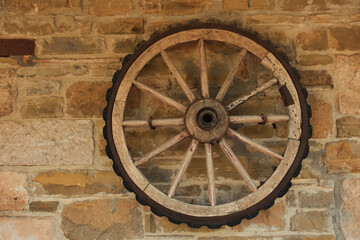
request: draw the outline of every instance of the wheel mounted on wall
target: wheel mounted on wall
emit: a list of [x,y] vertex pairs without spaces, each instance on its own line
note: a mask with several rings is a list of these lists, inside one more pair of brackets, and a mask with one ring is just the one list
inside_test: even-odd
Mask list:
[[[195,24],[172,29],[150,40],[140,47],[114,76],[113,85],[107,96],[108,104],[104,113],[105,122],[104,135],[108,142],[107,153],[113,159],[115,172],[122,177],[127,189],[135,193],[139,202],[150,206],[154,214],[167,216],[172,222],[179,223],[184,222],[193,227],[203,226],[214,227],[238,224],[242,219],[255,217],[259,210],[269,208],[274,202],[275,198],[283,196],[291,185],[291,179],[299,173],[302,159],[306,157],[308,150],[308,140],[311,134],[309,122],[310,109],[306,102],[306,94],[288,63],[270,46],[253,35],[230,26],[219,24]],[[202,195],[202,201],[195,201],[175,196],[180,186],[188,178],[186,174],[196,151],[206,174],[206,187],[201,187],[202,192],[206,192],[206,196]],[[240,178],[236,181],[244,190],[236,199],[235,194],[226,201],[220,199],[219,179],[214,161],[219,158],[223,164],[229,164]],[[280,106],[271,111],[252,114],[238,109],[257,98],[281,99]],[[284,133],[268,139],[253,139],[242,132],[249,125],[253,128],[271,126],[282,126]],[[161,160],[177,162],[171,174],[163,179],[170,179],[169,183],[158,184],[146,168],[162,170]],[[245,158],[255,154],[266,160],[257,160],[261,163],[265,163],[264,171],[270,161],[272,171],[265,176],[261,175],[261,165],[258,175],[252,173],[250,168],[244,165]],[[239,76],[239,68],[246,61],[256,65],[253,69],[267,73],[252,76],[245,82]],[[230,66],[218,68],[226,70],[227,74],[222,79],[210,75],[223,70],[212,71],[212,56],[216,55]],[[156,74],[156,69],[145,77],[148,67],[163,64],[170,73],[165,80]],[[274,139],[282,141],[283,147],[281,151],[265,146]],[[249,151],[242,158],[237,146],[245,146]],[[192,77],[184,76],[184,68],[198,76]],[[154,143],[154,136],[164,136],[167,138]],[[141,132],[135,136],[135,142],[129,139],[137,131]],[[159,112],[154,105],[161,105]],[[146,142],[148,134],[152,141]],[[216,51],[217,47],[224,51]],[[252,158],[248,157],[251,165]],[[189,67],[192,63],[196,67]]]

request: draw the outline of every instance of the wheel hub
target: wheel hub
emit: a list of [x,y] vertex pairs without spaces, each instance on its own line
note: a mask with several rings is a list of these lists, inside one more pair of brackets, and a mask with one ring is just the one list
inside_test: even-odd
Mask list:
[[229,118],[226,110],[218,101],[211,99],[202,99],[195,102],[189,106],[186,112],[185,117],[185,124],[188,131],[192,137],[201,142],[205,142],[210,143],[214,142],[220,139],[224,136],[228,127],[229,122]]

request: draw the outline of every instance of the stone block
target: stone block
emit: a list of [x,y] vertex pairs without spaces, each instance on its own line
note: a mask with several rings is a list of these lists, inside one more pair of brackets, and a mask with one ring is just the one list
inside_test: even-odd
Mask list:
[[60,172],[58,171],[50,171],[48,172],[39,173],[33,180],[35,189],[35,193],[41,195],[60,195],[68,197],[79,195],[81,196],[85,195],[89,195],[101,193],[112,194],[121,194],[125,192],[122,182],[121,178],[116,175],[113,171],[73,171],[75,172],[65,171]]
[[53,165],[57,166],[62,165],[87,165],[92,164],[94,144],[92,131],[93,125],[91,121],[87,120],[32,120],[23,122],[7,121],[0,123],[0,154],[0,165],[17,166],[30,166]]
[[59,202],[55,201],[49,201],[45,202],[41,201],[34,201],[30,203],[29,207],[30,211],[37,212],[55,212],[57,209]]
[[303,55],[299,56],[298,61],[297,61],[300,65],[305,66],[313,66],[320,65],[324,66],[333,63],[333,61],[332,57],[328,55],[315,54],[311,54],[309,55]]
[[56,17],[55,15],[54,23],[56,32],[65,33],[70,32],[74,34],[78,32],[78,33],[86,35],[86,34],[90,34],[92,26],[92,22],[86,18],[79,17],[73,16],[57,15]]
[[248,4],[248,0],[223,0],[223,8],[226,10],[248,10],[249,6]]
[[337,85],[336,92],[340,113],[347,114],[360,114],[360,60],[360,55],[353,55],[351,56],[338,56],[336,59],[335,77],[336,87]]
[[42,1],[37,0],[37,5],[36,12],[39,14],[65,14],[63,13],[70,14],[80,14],[81,12],[81,0],[72,0],[64,1],[52,0]]
[[161,2],[158,0],[139,0],[139,8],[141,13],[144,14],[156,14],[160,13],[161,9]]
[[337,136],[337,137],[342,138],[356,137],[360,137],[360,119],[350,116],[348,117],[344,117],[336,120]]
[[55,238],[56,225],[56,221],[55,217],[0,217],[0,239],[13,240],[33,239],[40,240],[51,240]]
[[356,51],[360,50],[360,27],[358,26],[354,26],[350,27],[330,27],[328,30],[329,47],[338,50],[349,50]]
[[254,218],[249,220],[246,219],[242,220],[241,224],[238,225],[233,227],[232,229],[236,231],[244,232],[254,230],[252,229],[256,229],[259,231],[280,231],[284,229],[286,224],[285,217],[286,209],[285,205],[283,201],[278,201],[275,205],[270,208],[266,210],[261,210],[258,215]]
[[301,191],[299,193],[299,199],[300,207],[305,208],[334,208],[335,206],[334,197],[334,193],[332,190],[328,191],[324,190],[320,190],[314,189],[315,190]]
[[113,52],[118,53],[133,53],[137,43],[137,41],[136,39],[126,38],[127,39],[116,40],[113,46]]
[[187,15],[198,14],[202,12],[203,12],[211,7],[213,3],[213,0],[194,0],[190,1],[176,0],[160,0],[161,2],[161,14],[164,15],[176,16],[183,15]]
[[251,0],[250,3],[250,8],[253,9],[262,9],[266,10],[270,9],[270,1],[268,0]]
[[12,113],[13,111],[17,95],[17,89],[15,83],[15,75],[13,70],[11,69],[1,69],[0,72],[0,117],[8,115]]
[[331,217],[327,212],[321,211],[311,211],[307,212],[302,212],[298,213],[290,219],[290,227],[292,231],[318,232],[328,232],[330,227],[332,226],[331,223]]
[[22,118],[53,118],[62,117],[63,115],[63,99],[59,97],[44,97],[42,98],[32,99],[27,101],[22,105],[20,110]]
[[61,86],[61,82],[59,81],[43,80],[39,80],[41,81],[27,81],[23,84],[26,96],[37,96],[50,95],[54,95],[59,94]]
[[56,77],[70,75],[76,76],[83,75],[88,72],[88,68],[85,66],[76,65],[44,64],[40,64],[35,66],[29,67],[21,67],[16,71],[16,75],[20,77],[34,77],[38,76],[51,77]]
[[[27,175],[23,173],[9,172],[0,172],[0,211],[4,211],[8,210],[13,211],[20,211],[24,209],[28,202],[29,196],[27,189]],[[1,229],[0,231],[0,237],[1,235]]]
[[310,120],[310,124],[312,125],[313,129],[313,138],[325,138],[330,134],[332,133],[333,124],[332,115],[332,109],[331,104],[326,101],[319,96],[314,95],[310,95],[308,99],[308,103],[310,104],[312,111],[312,117]]
[[272,23],[270,24],[289,23],[300,23],[304,22],[305,18],[300,16],[294,16],[284,15],[268,14],[270,15],[262,14],[257,14],[255,15],[251,15],[247,18],[247,22],[249,23],[253,23],[257,24],[261,23],[268,24]]
[[297,37],[296,42],[296,46],[304,50],[315,51],[319,51],[328,49],[328,40],[327,33],[326,29],[322,28],[318,28],[310,32],[303,32],[298,34]]
[[62,213],[62,219],[61,226],[64,233],[67,238],[72,240],[85,239],[139,239],[143,237],[143,217],[142,210],[138,203],[134,200],[124,199],[105,199],[101,200],[92,200],[77,202],[64,206]]
[[135,8],[135,5],[133,0],[92,0],[86,2],[87,4],[89,14],[95,16],[110,16],[123,15],[128,14],[134,12]]
[[111,82],[77,82],[70,86],[66,91],[67,104],[66,107],[66,113],[72,116],[83,117],[101,117],[104,109],[106,105],[106,91],[111,87]]
[[92,54],[101,53],[105,51],[105,41],[100,38],[91,38],[65,37],[55,37],[50,39],[44,40],[40,42],[41,48],[40,52],[44,55],[52,55],[83,54]]
[[360,178],[350,178],[343,180],[340,186],[341,199],[340,216],[340,227],[344,235],[345,239],[353,240],[358,239],[360,232],[360,227],[359,229],[360,221],[360,208],[358,203],[360,198]]
[[31,36],[40,36],[52,34],[56,31],[55,30],[53,24],[53,20],[52,18],[44,17],[30,18],[32,17],[16,17],[12,16],[11,18],[7,18],[5,23],[3,27],[5,31],[9,34],[25,34]]
[[141,34],[144,32],[143,19],[141,18],[122,18],[118,19],[114,19],[112,22],[108,22],[100,23],[95,24],[95,28],[99,34]]
[[330,142],[325,145],[325,152],[322,158],[324,162],[327,166],[329,173],[344,173],[348,172],[359,173],[360,171],[360,144],[354,141],[341,141],[337,142]]

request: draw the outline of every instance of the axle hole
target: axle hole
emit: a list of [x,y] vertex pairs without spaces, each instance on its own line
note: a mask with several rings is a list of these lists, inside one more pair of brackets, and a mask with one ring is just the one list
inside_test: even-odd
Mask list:
[[203,116],[203,120],[205,123],[209,123],[212,122],[213,118],[211,114],[204,114]]

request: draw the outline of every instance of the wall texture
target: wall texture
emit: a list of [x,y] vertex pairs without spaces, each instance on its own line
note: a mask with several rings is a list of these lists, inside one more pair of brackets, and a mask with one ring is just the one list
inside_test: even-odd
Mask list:
[[[163,239],[232,240],[255,239],[307,240],[358,239],[360,235],[360,70],[360,4],[358,0],[70,0],[66,1],[48,0],[0,0],[0,38],[23,38],[35,40],[35,56],[20,56],[0,57],[0,239],[39,239]],[[183,224],[177,225],[170,223],[166,218],[153,215],[149,209],[138,204],[133,194],[126,191],[122,184],[122,180],[113,173],[111,163],[104,150],[106,144],[101,132],[103,127],[102,112],[106,104],[105,96],[115,70],[121,68],[122,57],[133,51],[138,42],[148,39],[153,32],[166,30],[169,25],[182,24],[194,19],[206,22],[211,18],[224,23],[230,23],[256,34],[264,40],[270,40],[277,49],[287,55],[291,64],[299,71],[302,84],[307,87],[313,115],[311,122],[314,129],[308,158],[303,161],[303,170],[293,182],[293,186],[283,198],[277,200],[275,205],[251,220],[244,220],[240,225],[212,230],[206,228],[192,229]]]

